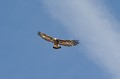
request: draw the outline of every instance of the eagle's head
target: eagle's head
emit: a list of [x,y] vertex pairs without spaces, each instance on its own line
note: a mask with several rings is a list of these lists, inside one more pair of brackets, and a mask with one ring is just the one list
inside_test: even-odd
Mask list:
[[59,39],[55,38],[54,38],[55,41]]
[[58,39],[56,38],[54,38],[54,41],[58,41]]

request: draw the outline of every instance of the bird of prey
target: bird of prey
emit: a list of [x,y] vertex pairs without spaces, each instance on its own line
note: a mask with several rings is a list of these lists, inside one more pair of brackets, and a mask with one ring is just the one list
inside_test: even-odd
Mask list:
[[45,40],[50,42],[54,43],[54,44],[53,48],[56,49],[58,49],[62,47],[59,45],[65,46],[69,46],[67,47],[74,46],[75,46],[79,44],[79,40],[63,40],[56,38],[54,38],[44,33],[40,32],[38,32],[38,35]]

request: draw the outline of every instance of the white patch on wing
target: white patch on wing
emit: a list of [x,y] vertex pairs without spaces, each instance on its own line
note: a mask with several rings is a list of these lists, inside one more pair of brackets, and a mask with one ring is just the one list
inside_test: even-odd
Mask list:
[[41,37],[46,37],[44,35]]

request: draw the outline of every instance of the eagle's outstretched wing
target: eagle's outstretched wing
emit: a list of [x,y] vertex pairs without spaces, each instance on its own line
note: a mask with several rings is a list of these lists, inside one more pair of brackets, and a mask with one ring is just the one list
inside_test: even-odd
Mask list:
[[68,46],[74,46],[78,44],[79,44],[79,40],[59,40],[59,45]]
[[54,38],[45,34],[41,32],[38,32],[38,35],[45,40],[50,42],[54,42]]

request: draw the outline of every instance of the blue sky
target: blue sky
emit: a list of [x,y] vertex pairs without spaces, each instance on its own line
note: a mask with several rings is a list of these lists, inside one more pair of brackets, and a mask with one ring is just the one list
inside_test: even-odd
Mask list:
[[[52,0],[49,5],[49,0],[42,1],[44,0],[1,0],[0,3],[0,37],[1,35],[0,42],[0,79],[110,79],[114,79],[114,75],[116,76],[115,72],[118,72],[113,68],[116,66],[107,66],[110,64],[105,64],[109,59],[110,58],[106,59],[104,58],[109,54],[107,54],[102,58],[106,60],[106,62],[102,62],[105,60],[101,60],[102,55],[98,54],[96,56],[93,52],[98,53],[103,52],[101,48],[100,52],[95,50],[88,52],[88,51],[94,49],[88,46],[92,43],[88,41],[92,39],[93,38],[87,39],[86,39],[88,35],[83,33],[85,32],[80,32],[84,35],[80,34],[78,36],[79,31],[75,29],[71,29],[73,23],[74,26],[75,22],[71,18],[68,16],[74,17],[72,13],[67,15],[65,18],[61,18],[67,14],[67,13],[68,12],[64,13],[64,3],[62,7],[54,5],[50,8],[51,4],[55,4],[57,1]],[[40,38],[37,34],[38,31],[44,32],[51,36],[56,37],[63,39],[79,39],[81,43],[76,47],[63,47],[59,50],[55,50],[52,48],[53,44],[45,41]],[[119,6],[120,1],[118,0],[107,0],[105,1],[103,0],[104,5],[108,7],[107,8],[114,19],[118,22],[120,21],[120,15],[119,17],[120,11],[119,9],[120,5]],[[115,30],[119,35],[119,27],[116,25],[117,30]],[[59,15],[56,11],[56,7],[58,9],[59,7]],[[69,29],[68,25],[71,25],[70,29]],[[80,31],[84,31],[84,29],[80,29]],[[114,39],[117,40],[119,43],[119,39]],[[69,7],[68,5],[68,9],[72,9]],[[83,18],[87,16],[85,14]],[[71,21],[71,24],[67,23]],[[97,56],[100,59],[96,59]],[[82,26],[87,26],[83,24]],[[102,42],[101,40],[98,44]],[[86,44],[88,48],[90,49],[86,48]],[[118,67],[119,69],[119,63],[118,65],[117,69]],[[62,4],[63,0],[61,0]],[[118,64],[112,63],[116,65]],[[66,20],[69,19],[71,20]],[[96,39],[98,38],[97,36]],[[114,61],[114,56],[113,59]]]

